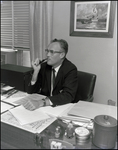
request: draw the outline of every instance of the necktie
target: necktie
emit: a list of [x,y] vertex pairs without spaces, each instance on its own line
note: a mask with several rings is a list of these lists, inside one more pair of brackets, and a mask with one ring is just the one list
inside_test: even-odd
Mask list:
[[55,80],[55,69],[52,69],[53,73],[53,86],[54,88]]
[[53,67],[52,71],[51,84],[51,91],[50,95],[52,96],[52,93],[55,82],[55,69]]

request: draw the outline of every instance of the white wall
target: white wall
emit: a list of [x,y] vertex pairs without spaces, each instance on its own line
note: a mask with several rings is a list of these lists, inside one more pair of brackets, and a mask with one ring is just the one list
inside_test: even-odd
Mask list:
[[78,70],[89,72],[93,73],[97,75],[97,78],[94,93],[94,102],[99,103],[107,104],[107,100],[110,99],[117,102],[117,12],[115,15],[115,21],[114,34],[113,38],[103,38],[83,37],[79,37],[69,36],[70,26],[70,1],[54,1],[54,9],[53,30],[53,38],[61,38],[67,40],[67,41],[69,45],[69,51],[67,57],[69,59],[77,66]]
[[[69,51],[67,57],[70,60],[77,66],[78,70],[79,70],[96,74],[97,78],[94,93],[94,102],[98,103],[107,104],[107,99],[111,99],[116,102],[116,106],[117,104],[117,13],[116,11],[115,18],[114,34],[113,38],[103,38],[83,37],[79,37],[69,36],[70,26],[70,1],[54,1],[54,8],[53,29],[53,38],[61,38],[67,40],[67,41],[69,45]],[[30,66],[30,55],[28,52],[24,52],[23,55],[23,65],[26,66]]]

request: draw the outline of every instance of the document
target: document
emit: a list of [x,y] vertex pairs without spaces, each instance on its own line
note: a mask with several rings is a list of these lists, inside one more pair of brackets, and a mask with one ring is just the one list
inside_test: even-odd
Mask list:
[[37,109],[33,111],[32,111],[25,109],[22,105],[17,107],[16,107],[13,109],[8,110],[12,113],[12,114],[19,122],[22,126],[23,125],[31,123],[40,120],[38,121],[43,120],[50,118],[50,116],[43,112],[39,109]]
[[69,112],[68,110],[68,115],[71,116],[77,116],[75,117],[80,116],[92,119],[94,119],[95,116],[100,115],[108,115],[114,117],[116,120],[117,118],[117,108],[116,106],[112,106],[108,105],[95,103],[91,102],[79,101]]
[[14,106],[12,105],[6,104],[8,103],[1,102],[1,113],[2,113],[12,108],[14,108]]
[[74,104],[70,103],[69,104],[61,105],[54,107],[50,106],[42,107],[39,109],[47,114],[49,114],[49,115],[57,117],[61,114],[66,110],[72,106]]
[[17,120],[12,114],[10,111],[8,111],[4,113],[1,115],[1,122],[3,122],[7,124],[9,124],[18,128],[22,129],[26,131],[28,131],[32,133],[40,133],[51,124],[57,119],[55,117],[51,117],[47,119],[43,120],[39,120],[35,122],[23,125],[20,124]]
[[87,123],[91,121],[92,120],[83,116],[78,116],[70,115],[67,113],[71,111],[69,110],[71,110],[75,107],[77,103],[75,103],[73,104],[60,114],[58,117],[59,118],[63,120],[67,120],[66,121],[68,120],[80,122],[83,124],[83,123]]
[[18,92],[14,94],[7,98],[5,96],[1,96],[1,100],[5,102],[9,103],[15,106],[20,105],[14,102],[17,101],[18,101],[18,100],[23,98],[29,95],[30,94],[25,93],[27,92],[18,91]]
[[12,89],[14,89],[14,87],[10,86],[6,86],[2,87],[2,90],[8,91]]

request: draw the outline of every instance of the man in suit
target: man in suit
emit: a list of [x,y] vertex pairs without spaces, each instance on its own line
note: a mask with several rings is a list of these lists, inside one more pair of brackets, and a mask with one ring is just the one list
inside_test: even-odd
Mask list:
[[[33,105],[31,104],[35,105],[35,108],[38,108],[44,106],[48,106],[50,105],[55,106],[69,103],[73,102],[75,97],[78,85],[77,68],[77,67],[66,58],[66,55],[68,51],[68,44],[65,40],[61,39],[57,40],[58,39],[54,39],[54,41],[53,39],[46,50],[45,50],[47,58],[47,62],[45,62],[41,64],[40,63],[39,59],[37,58],[32,64],[34,70],[31,81],[28,87],[28,93],[32,94],[33,93],[38,93],[47,96],[45,99],[40,99],[42,100],[36,101],[30,100],[30,104]],[[53,86],[52,80],[54,76],[57,76],[55,78],[54,84]],[[55,75],[53,73],[52,74],[52,69],[55,69]],[[29,106],[29,101],[28,104]]]

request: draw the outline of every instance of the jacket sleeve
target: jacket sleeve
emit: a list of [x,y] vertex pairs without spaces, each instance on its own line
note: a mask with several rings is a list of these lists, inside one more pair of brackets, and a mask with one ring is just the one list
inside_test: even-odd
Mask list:
[[53,106],[65,104],[70,103],[74,100],[76,93],[78,85],[77,69],[78,68],[74,67],[68,71],[65,75],[64,77],[64,81],[63,83],[61,92],[52,96],[49,97],[49,98],[53,104]]
[[27,88],[27,93],[30,94],[35,93],[39,93],[41,88],[41,83],[42,85],[41,80],[42,82],[41,77],[41,75],[40,70],[38,74],[37,80],[34,85],[31,85],[31,79],[30,81]]

